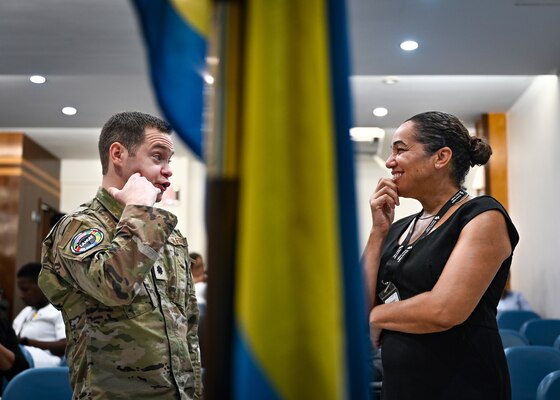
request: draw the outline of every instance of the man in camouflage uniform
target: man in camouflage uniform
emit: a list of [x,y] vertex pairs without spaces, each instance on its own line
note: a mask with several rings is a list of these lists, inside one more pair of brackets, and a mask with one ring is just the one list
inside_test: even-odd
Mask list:
[[127,112],[113,116],[102,129],[99,144],[103,173],[102,186],[93,199],[62,219],[52,230],[43,243],[43,267],[39,280],[40,286],[53,305],[63,312],[68,343],[67,356],[75,399],[202,399],[200,359],[197,333],[198,313],[186,239],[175,229],[177,221],[173,214],[153,206],[169,186],[170,169],[169,163],[173,150],[169,125],[157,118],[137,112]]

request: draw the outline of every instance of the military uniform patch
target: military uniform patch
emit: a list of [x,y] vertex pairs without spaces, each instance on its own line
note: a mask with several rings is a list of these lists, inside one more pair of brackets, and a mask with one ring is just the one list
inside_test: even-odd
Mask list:
[[158,280],[167,280],[167,275],[166,271],[161,265],[157,264],[155,266],[154,264],[154,269],[157,281]]
[[99,229],[95,228],[90,228],[79,233],[75,235],[71,241],[70,248],[71,252],[76,255],[81,254],[95,247],[101,243],[103,239],[104,235]]

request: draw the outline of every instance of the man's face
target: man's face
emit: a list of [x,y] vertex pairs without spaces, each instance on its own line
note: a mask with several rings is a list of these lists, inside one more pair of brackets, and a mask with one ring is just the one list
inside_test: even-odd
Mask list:
[[128,155],[125,165],[125,175],[127,179],[134,173],[138,172],[155,186],[161,190],[156,199],[156,203],[162,200],[163,193],[170,185],[169,178],[173,175],[169,164],[174,153],[174,149],[171,136],[156,129],[147,127],[143,143],[138,147],[135,155]]
[[20,296],[23,302],[28,306],[39,308],[45,305],[47,301],[45,296],[39,287],[38,284],[28,277],[18,277],[17,280],[17,285],[20,292]]

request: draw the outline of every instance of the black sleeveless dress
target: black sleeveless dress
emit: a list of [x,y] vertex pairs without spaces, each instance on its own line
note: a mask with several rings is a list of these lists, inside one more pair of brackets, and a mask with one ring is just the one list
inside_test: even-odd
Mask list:
[[[506,281],[512,260],[510,256],[502,265],[477,306],[465,322],[447,331],[427,334],[410,334],[387,330],[383,332],[381,349],[383,369],[382,399],[391,400],[447,399],[451,400],[470,399],[511,399],[511,393],[508,369],[496,321],[496,308]],[[490,210],[498,210],[505,216],[512,249],[518,244],[519,236],[505,209],[493,197],[483,196],[472,199],[464,204],[440,226],[423,239],[417,242],[409,255],[392,275],[390,280],[396,285],[403,300],[432,289],[439,278],[464,226],[480,213]],[[378,294],[383,288],[381,280],[388,281],[388,272],[385,264],[397,249],[399,239],[415,216],[410,216],[393,223],[387,238],[383,251],[377,286]]]

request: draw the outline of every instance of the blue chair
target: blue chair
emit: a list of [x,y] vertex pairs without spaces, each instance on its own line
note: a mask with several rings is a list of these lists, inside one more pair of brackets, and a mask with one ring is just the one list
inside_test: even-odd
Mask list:
[[554,345],[553,343],[553,347],[554,347],[560,350],[560,334],[555,340]]
[[19,345],[21,351],[23,355],[27,361],[30,369],[34,367],[34,361],[32,356],[25,346],[21,345]]
[[527,321],[533,319],[540,319],[541,317],[536,313],[532,311],[522,310],[510,310],[498,312],[497,317],[497,322],[499,329],[507,329],[520,330],[521,326]]
[[[24,346],[20,344],[19,347],[22,354],[26,360],[29,366],[29,368],[33,368],[34,366],[34,361],[30,352]],[[3,381],[2,386],[2,394],[10,381],[5,377],[3,377],[2,380]]]
[[532,345],[553,346],[556,339],[560,334],[560,319],[541,319],[539,320],[530,320],[524,323],[519,331],[530,341],[528,342]]
[[519,331],[510,329],[500,329],[499,331],[504,349],[510,347],[516,346],[529,345],[529,342],[526,337],[522,335]]
[[549,373],[560,369],[560,350],[546,346],[530,346],[521,346],[509,347],[504,350],[510,374],[512,393],[512,400],[535,400],[537,389],[544,377]]
[[8,384],[2,396],[2,400],[34,400],[38,399],[45,400],[72,400],[72,390],[70,386],[68,367],[49,367],[47,368],[35,368],[24,370],[13,378]]
[[560,370],[549,373],[549,374],[542,380],[537,389],[537,400],[556,400],[560,399]]

